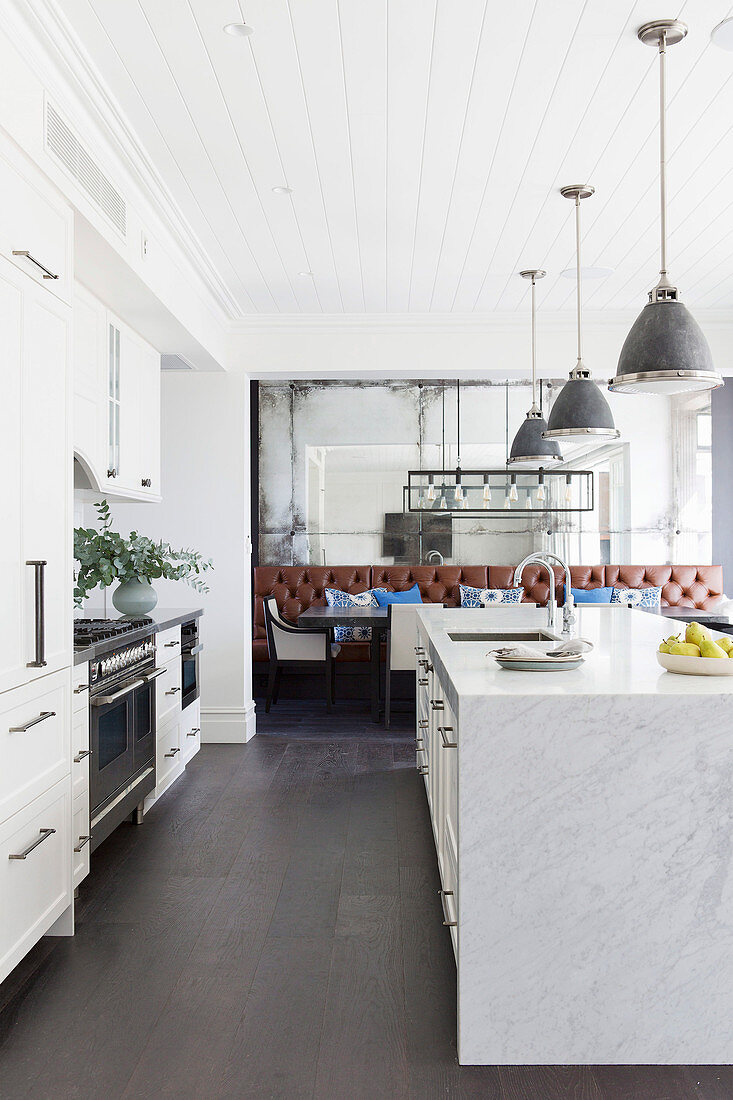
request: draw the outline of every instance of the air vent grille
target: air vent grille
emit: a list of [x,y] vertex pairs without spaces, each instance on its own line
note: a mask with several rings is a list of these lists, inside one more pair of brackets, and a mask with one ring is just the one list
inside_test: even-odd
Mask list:
[[191,371],[195,370],[194,366],[182,356],[175,354],[165,353],[161,355],[161,371]]
[[66,168],[80,184],[95,204],[106,216],[122,235],[126,236],[126,202],[84,147],[50,102],[46,103],[46,147]]

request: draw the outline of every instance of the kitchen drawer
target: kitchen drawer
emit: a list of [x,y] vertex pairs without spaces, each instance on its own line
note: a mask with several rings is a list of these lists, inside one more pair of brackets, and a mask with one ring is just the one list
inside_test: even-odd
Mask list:
[[185,765],[199,750],[201,742],[200,713],[200,701],[197,699],[182,711],[181,718],[181,754]]
[[85,663],[72,667],[72,702],[74,712],[85,711],[88,713],[89,703],[89,664]]
[[75,802],[80,795],[89,792],[90,761],[89,728],[89,718],[88,711],[74,712],[72,719],[71,755],[72,789],[72,796]]
[[156,746],[156,794],[160,795],[183,770],[183,761],[180,741],[181,735],[181,726],[180,715],[168,721],[160,728]]
[[156,664],[161,665],[170,661],[174,658],[180,658],[181,652],[181,629],[179,625],[161,632],[156,635]]
[[156,715],[158,728],[168,715],[180,712],[181,700],[181,660],[174,660],[164,664],[160,664],[160,657],[158,657],[158,668],[164,669],[156,678]]
[[12,156],[13,163],[0,154],[0,193],[4,196],[0,210],[0,251],[30,279],[67,303],[71,302],[73,238],[73,212],[58,193],[52,188],[20,157]]
[[5,820],[70,772],[70,726],[71,708],[68,670],[37,679],[28,684],[3,694],[0,701],[0,822]]
[[444,919],[450,931],[454,953],[457,962],[459,922],[459,896],[457,850],[455,846],[456,838],[446,832],[445,839],[444,858],[441,876],[443,886],[441,898],[443,906]]
[[88,790],[73,799],[72,832],[72,885],[75,890],[89,873],[90,867],[90,822],[89,797]]
[[[69,781],[65,778],[0,826],[0,982],[50,927],[71,903],[71,802]],[[9,858],[27,853],[24,859]]]

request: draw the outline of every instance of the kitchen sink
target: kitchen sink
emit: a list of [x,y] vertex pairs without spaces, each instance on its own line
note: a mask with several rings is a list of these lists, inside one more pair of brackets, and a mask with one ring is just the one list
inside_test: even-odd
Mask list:
[[484,631],[466,632],[448,632],[448,636],[452,641],[461,642],[536,642],[557,641],[561,640],[549,630],[540,630],[530,631],[515,631],[493,632]]

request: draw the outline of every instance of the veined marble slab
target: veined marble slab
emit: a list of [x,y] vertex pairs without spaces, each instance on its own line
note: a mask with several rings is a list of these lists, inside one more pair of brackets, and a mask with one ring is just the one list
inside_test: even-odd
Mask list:
[[546,612],[523,607],[480,610],[420,610],[422,636],[458,725],[458,976],[459,1060],[465,1064],[733,1063],[733,685],[730,678],[677,677],[659,668],[653,651],[671,624],[625,608],[581,608],[576,631],[597,645],[580,670],[566,673],[522,673],[503,670],[485,656],[487,643],[451,643],[447,631],[545,626]]

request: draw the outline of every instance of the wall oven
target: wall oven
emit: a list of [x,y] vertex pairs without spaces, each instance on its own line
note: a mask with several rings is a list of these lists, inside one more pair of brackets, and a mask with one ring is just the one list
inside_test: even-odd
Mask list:
[[156,668],[154,640],[108,655],[91,667],[90,714],[90,787],[91,849],[95,849],[123,820],[137,810],[141,816],[144,798],[155,786],[156,715],[155,678],[165,670]]
[[194,619],[182,624],[181,631],[182,688],[182,708],[186,708],[190,703],[199,698],[200,692],[199,663],[199,655],[203,647],[199,640],[198,625],[198,619]]

